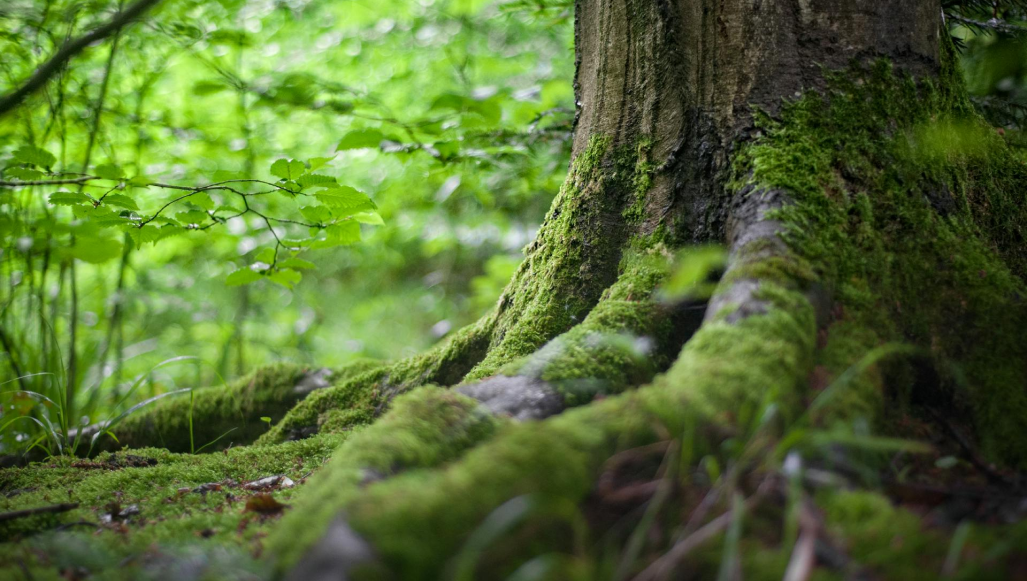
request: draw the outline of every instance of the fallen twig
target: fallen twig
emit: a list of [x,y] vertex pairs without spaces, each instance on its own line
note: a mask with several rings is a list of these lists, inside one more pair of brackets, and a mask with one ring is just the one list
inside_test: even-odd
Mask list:
[[38,514],[57,513],[69,511],[79,507],[79,503],[63,503],[60,504],[0,513],[0,522],[12,520]]

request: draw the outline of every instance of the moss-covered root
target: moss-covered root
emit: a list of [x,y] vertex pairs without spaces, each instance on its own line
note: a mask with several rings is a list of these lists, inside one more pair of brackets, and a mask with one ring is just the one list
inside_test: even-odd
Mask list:
[[[410,472],[369,486],[347,503],[345,508],[323,516],[317,531],[304,519],[283,522],[273,541],[283,567],[302,567],[320,554],[309,539],[326,539],[325,530],[332,518],[345,518],[346,528],[333,527],[333,534],[345,529],[367,541],[378,559],[364,571],[368,578],[382,578],[382,572],[369,569],[384,568],[404,579],[435,579],[481,523],[493,510],[514,497],[532,495],[541,501],[578,502],[588,493],[604,461],[618,451],[669,437],[696,433],[693,443],[706,449],[733,429],[733,419],[753,413],[769,402],[776,402],[786,414],[797,409],[812,363],[816,333],[815,312],[802,290],[773,280],[761,285],[759,295],[769,307],[766,311],[733,322],[710,320],[690,340],[671,369],[649,386],[582,406],[543,421],[508,425],[493,439],[467,453],[462,459],[441,470]],[[504,563],[519,561],[544,545],[551,551],[570,537],[561,531],[550,537],[543,527],[526,546],[504,545]],[[491,571],[488,578],[502,578],[502,571]],[[332,463],[347,461],[342,453]]]
[[338,541],[335,535],[321,538],[339,512],[369,484],[403,471],[436,466],[453,459],[470,447],[493,435],[500,422],[471,399],[442,388],[427,386],[396,398],[389,412],[371,426],[354,434],[337,450],[329,464],[312,478],[296,508],[285,517],[269,541],[269,545],[284,563],[295,563],[303,550],[321,544],[313,559],[305,563],[306,569],[297,572],[299,579],[315,578],[315,573],[325,568],[340,573],[347,563],[338,561],[360,545],[335,546],[330,543]]
[[619,280],[604,292],[598,304],[580,324],[552,340],[534,353],[511,362],[500,369],[499,375],[478,382],[460,386],[457,390],[478,400],[495,413],[519,419],[541,419],[570,407],[587,404],[597,396],[614,394],[651,381],[657,372],[665,370],[702,321],[702,304],[666,304],[655,296],[656,287],[664,278],[669,266],[669,252],[660,244],[646,250],[631,254],[624,259]]
[[300,400],[342,378],[367,368],[368,362],[359,362],[340,370],[314,369],[288,364],[275,364],[263,367],[227,385],[205,387],[163,398],[130,414],[110,427],[115,439],[103,431],[104,423],[86,428],[83,433],[83,451],[90,449],[89,442],[98,432],[92,452],[129,447],[135,448],[158,446],[176,452],[189,452],[209,444],[208,450],[251,442],[268,428],[263,418],[269,417],[273,422],[279,420]]
[[294,406],[284,418],[258,440],[258,444],[268,444],[304,438],[317,433],[337,433],[370,423],[384,412],[393,397],[414,388],[427,384],[450,385],[457,383],[484,355],[489,343],[489,334],[494,324],[494,316],[488,315],[473,324],[463,328],[427,352],[386,365],[382,365],[333,383],[330,387],[318,391]]

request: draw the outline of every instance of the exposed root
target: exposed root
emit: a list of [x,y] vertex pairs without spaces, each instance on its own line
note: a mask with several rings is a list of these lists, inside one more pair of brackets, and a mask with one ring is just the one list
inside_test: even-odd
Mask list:
[[[454,554],[473,527],[503,501],[526,493],[576,503],[588,493],[603,462],[619,450],[657,441],[667,434],[682,434],[699,428],[693,443],[702,449],[710,449],[730,431],[734,414],[769,400],[782,401],[797,410],[806,375],[811,368],[816,332],[814,311],[796,284],[789,288],[774,280],[761,285],[758,298],[774,307],[767,312],[736,321],[710,320],[689,342],[669,372],[650,386],[572,410],[542,422],[511,426],[494,439],[471,450],[462,460],[443,470],[405,474],[372,485],[360,494],[344,493],[345,487],[332,486],[335,495],[346,496],[346,501],[332,503],[345,511],[347,525],[371,544],[383,565],[404,579],[436,578],[448,556]],[[272,543],[287,568],[309,549],[296,539],[296,529],[283,527]],[[324,533],[328,522],[341,513],[338,509],[317,532]]]
[[[160,400],[127,416],[110,428],[115,438],[108,435],[105,422],[82,429],[79,452],[113,450],[124,447],[139,448],[159,446],[175,452],[188,452],[213,442],[209,450],[216,450],[232,445],[250,443],[268,428],[262,416],[277,422],[299,401],[310,394],[326,387],[338,376],[342,377],[367,364],[359,363],[356,367],[336,372],[326,369],[311,370],[294,365],[276,364],[259,369],[227,386],[214,386],[196,389],[192,395],[186,393]],[[90,444],[95,436],[95,445]]]

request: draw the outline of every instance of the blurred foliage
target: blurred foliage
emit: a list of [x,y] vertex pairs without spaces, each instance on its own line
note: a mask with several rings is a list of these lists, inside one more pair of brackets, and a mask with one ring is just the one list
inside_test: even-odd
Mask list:
[[[51,405],[24,393],[5,396],[5,414],[30,412],[36,405],[63,407],[60,415],[88,421],[109,413],[140,374],[150,377],[121,407],[176,388],[213,383],[277,359],[334,366],[359,357],[391,359],[414,353],[490,309],[545,213],[566,169],[573,110],[573,56],[569,9],[468,0],[385,1],[373,4],[320,0],[181,0],[161,2],[140,21],[80,54],[39,92],[0,120],[0,226],[0,311],[2,390],[27,389],[56,401]],[[116,0],[12,0],[0,6],[0,95],[13,90],[64,43],[108,21],[124,3]],[[82,173],[98,179],[57,186],[10,186],[28,180],[74,180]],[[177,356],[194,356],[211,365],[166,365],[150,374],[154,364]],[[242,178],[267,183],[231,182],[232,192],[208,186]],[[145,229],[136,227],[174,199]],[[182,191],[144,185],[155,183],[186,188]]]

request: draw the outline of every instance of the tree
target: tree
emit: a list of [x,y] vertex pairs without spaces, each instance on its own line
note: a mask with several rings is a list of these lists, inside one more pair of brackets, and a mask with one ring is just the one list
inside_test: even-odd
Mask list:
[[[805,576],[815,559],[825,574],[856,575],[864,565],[887,578],[933,577],[943,568],[952,573],[950,531],[926,531],[877,493],[820,490],[815,508],[800,476],[803,463],[859,478],[859,469],[881,466],[879,453],[899,451],[899,464],[915,471],[919,465],[908,436],[955,434],[976,476],[1000,483],[1027,461],[1022,443],[1027,420],[1025,266],[1025,164],[973,110],[960,83],[938,0],[699,1],[620,2],[576,2],[577,116],[571,173],[523,262],[493,312],[423,355],[383,366],[326,373],[289,369],[265,370],[227,390],[198,394],[195,402],[169,401],[116,426],[117,445],[150,445],[157,425],[169,450],[189,450],[185,421],[209,438],[238,422],[302,397],[247,454],[272,456],[315,434],[343,433],[362,424],[302,490],[266,544],[282,575],[292,579],[492,577],[548,570],[552,578],[596,578],[607,564],[581,559],[581,535],[615,530],[601,505],[626,482],[646,481],[641,530],[613,533],[615,578],[658,579],[677,571],[760,574]],[[770,541],[741,530],[742,514],[782,517],[769,506],[785,501],[794,517]],[[731,251],[709,301],[700,294],[717,253],[691,245],[720,242]],[[684,471],[705,502],[670,493],[676,471]],[[961,572],[1008,566],[1003,557],[968,557]],[[975,529],[959,542],[985,544],[993,531]],[[659,558],[640,553],[645,542],[668,547]],[[1021,540],[1027,530],[1013,525],[1002,533]],[[715,552],[699,545],[726,532]],[[657,296],[660,287],[679,290],[671,302]],[[788,455],[785,471],[768,469]]]

